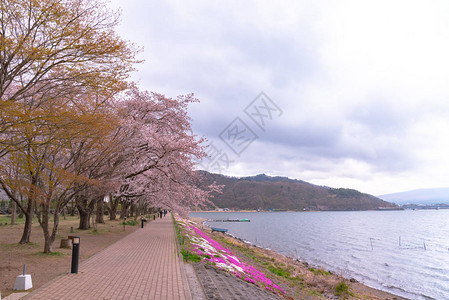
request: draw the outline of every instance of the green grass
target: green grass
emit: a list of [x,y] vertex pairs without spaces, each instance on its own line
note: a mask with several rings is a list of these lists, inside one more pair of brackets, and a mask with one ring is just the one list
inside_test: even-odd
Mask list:
[[320,268],[321,269],[309,268],[309,272],[310,271],[316,275],[331,275],[331,273],[325,270]]
[[188,238],[184,237],[183,232],[181,228],[176,221],[172,214],[172,219],[175,225],[175,229],[178,241],[181,249],[180,250],[184,261],[189,262],[187,261],[194,262],[200,262],[202,259],[202,257],[198,255],[187,250],[188,248],[189,250],[190,243]]
[[132,220],[127,220],[126,223],[122,222],[121,221],[120,225],[124,225],[135,226],[138,224],[138,221],[131,219]]
[[5,249],[22,248],[35,248],[40,246],[38,245],[40,244],[31,242],[26,244],[20,244],[17,242],[18,243],[4,244],[0,244],[0,248]]
[[277,275],[288,279],[289,278],[291,277],[291,273],[286,270],[286,269],[278,267],[279,268],[272,266],[268,266],[268,270],[273,273]]
[[182,256],[183,254],[183,259],[186,261],[196,262],[200,262],[202,260],[201,256],[200,256],[195,253],[193,253],[183,249],[182,251],[181,249]]
[[[0,223],[3,227],[6,222],[8,224],[6,225],[11,225],[11,215],[0,215]],[[19,218],[17,213],[15,220],[15,225],[21,225],[25,224],[25,217]],[[37,217],[33,217],[33,223],[37,223]]]
[[[9,226],[11,222],[11,215],[0,215],[0,224],[3,225],[4,225],[6,222]],[[75,220],[75,219],[78,220],[78,216],[73,216],[73,217],[69,215],[66,216],[66,220],[64,220],[63,216],[60,213],[60,224],[65,221],[66,221]],[[21,225],[25,224],[25,220],[26,220],[25,216],[21,218],[18,217],[19,213],[18,215],[17,213],[15,221],[15,225]],[[38,220],[36,216],[34,216],[32,221],[33,223],[34,224],[38,224]],[[50,219],[53,220],[53,216],[51,216]]]
[[[0,223],[2,226],[5,222],[6,223],[10,224],[11,216],[9,215],[0,215]],[[16,218],[16,221],[18,221],[18,218]]]
[[36,255],[40,256],[51,257],[61,257],[66,255],[70,255],[69,254],[65,254],[58,251],[53,251],[55,252],[45,253],[41,252],[37,252]]

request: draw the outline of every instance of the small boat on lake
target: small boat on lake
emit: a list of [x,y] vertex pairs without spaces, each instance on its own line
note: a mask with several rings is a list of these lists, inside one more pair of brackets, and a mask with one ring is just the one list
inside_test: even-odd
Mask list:
[[224,229],[220,228],[211,227],[212,231],[220,232],[224,233],[228,231],[228,229]]

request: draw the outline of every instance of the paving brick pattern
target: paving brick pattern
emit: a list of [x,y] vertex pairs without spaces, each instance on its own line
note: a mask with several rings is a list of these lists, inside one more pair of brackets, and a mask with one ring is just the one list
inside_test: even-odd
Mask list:
[[261,299],[268,300],[280,300],[281,297],[260,288],[235,277],[226,272],[211,267],[200,263],[194,264],[194,268],[200,280],[208,300],[235,300],[233,299],[257,300]]
[[[28,295],[23,299],[154,299],[190,299],[189,293],[185,294],[186,287],[181,273],[179,257],[176,251],[176,237],[171,217],[168,215],[163,218],[146,224],[145,228],[137,230],[106,249],[80,264],[78,274],[69,274],[59,277]],[[81,239],[80,251],[82,252],[82,241]]]

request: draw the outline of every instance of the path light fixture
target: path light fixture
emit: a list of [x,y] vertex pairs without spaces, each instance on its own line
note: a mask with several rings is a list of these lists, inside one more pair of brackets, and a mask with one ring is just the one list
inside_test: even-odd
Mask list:
[[145,222],[147,222],[147,219],[145,218],[141,218],[141,228],[144,228]]
[[72,242],[72,258],[71,269],[71,273],[78,273],[79,257],[80,238],[79,236],[74,236]]

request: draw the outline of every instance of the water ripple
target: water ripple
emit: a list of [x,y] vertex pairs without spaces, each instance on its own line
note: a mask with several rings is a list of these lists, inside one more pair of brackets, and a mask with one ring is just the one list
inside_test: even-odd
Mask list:
[[345,212],[317,212],[247,213],[192,213],[192,215],[209,219],[238,219],[247,218],[252,220],[248,223],[220,223],[220,227],[228,228],[231,234],[263,247],[267,247],[289,256],[299,257],[313,265],[320,266],[348,277],[352,277],[370,286],[413,299],[449,299],[449,227],[449,210],[433,211]]

